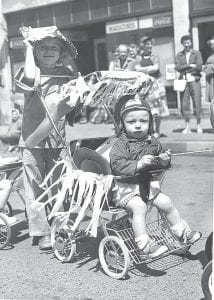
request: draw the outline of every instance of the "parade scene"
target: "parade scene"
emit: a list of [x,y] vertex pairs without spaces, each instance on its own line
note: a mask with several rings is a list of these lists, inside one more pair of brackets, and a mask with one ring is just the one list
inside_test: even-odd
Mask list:
[[1,47],[0,82],[0,248],[1,274],[0,299],[13,299],[96,300],[100,299],[191,300],[211,300],[213,295],[212,269],[213,245],[214,154],[214,3],[209,0],[119,0],[52,0],[20,1],[0,0],[0,43]]

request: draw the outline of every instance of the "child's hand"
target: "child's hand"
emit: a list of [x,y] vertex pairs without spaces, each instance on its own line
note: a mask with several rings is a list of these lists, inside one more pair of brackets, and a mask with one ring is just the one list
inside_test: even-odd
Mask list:
[[33,47],[31,43],[28,39],[24,39],[23,42],[24,46],[27,48],[32,48],[33,50]]
[[153,155],[145,155],[138,161],[137,168],[139,170],[147,166],[151,165],[155,158]]
[[166,166],[167,166],[169,162],[171,159],[171,149],[169,149],[164,152],[160,154],[159,153],[159,158],[161,165]]

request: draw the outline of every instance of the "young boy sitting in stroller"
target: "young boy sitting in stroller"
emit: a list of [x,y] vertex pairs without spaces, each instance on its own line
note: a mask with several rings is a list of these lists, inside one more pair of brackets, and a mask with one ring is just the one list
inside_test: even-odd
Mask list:
[[152,134],[152,117],[149,105],[144,101],[135,98],[131,98],[122,105],[120,112],[120,117],[122,125],[122,133],[110,152],[110,161],[113,175],[133,176],[125,181],[118,182],[118,187],[113,197],[113,201],[115,205],[124,208],[131,214],[132,220],[132,226],[134,233],[136,243],[142,256],[154,258],[158,257],[168,250],[166,246],[159,245],[149,237],[146,228],[146,220],[147,205],[150,203],[164,213],[171,227],[172,232],[178,237],[179,241],[189,244],[193,244],[200,239],[201,233],[196,231],[192,231],[187,223],[181,219],[179,212],[170,198],[159,190],[151,199],[150,188],[152,177],[149,171],[162,168],[167,169],[170,165],[171,155],[170,150],[163,151],[160,143]]

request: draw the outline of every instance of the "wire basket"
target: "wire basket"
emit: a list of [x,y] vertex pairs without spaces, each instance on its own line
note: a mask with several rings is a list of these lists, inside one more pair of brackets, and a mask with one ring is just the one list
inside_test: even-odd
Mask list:
[[[169,225],[166,220],[160,216],[157,220],[147,223],[146,228],[147,226],[147,231],[151,239],[155,240],[157,244],[167,246],[168,250],[162,257],[166,256],[173,253],[178,253],[177,254],[185,252],[188,245],[180,243],[176,237],[172,233],[170,229]],[[113,232],[115,234],[122,239],[128,250],[132,260],[136,264],[147,263],[154,260],[153,258],[146,258],[140,255],[139,250],[136,243],[134,237],[134,233],[131,224],[128,220],[128,215],[127,215],[113,222],[109,223],[106,227],[109,234]],[[158,259],[160,258],[155,258]]]

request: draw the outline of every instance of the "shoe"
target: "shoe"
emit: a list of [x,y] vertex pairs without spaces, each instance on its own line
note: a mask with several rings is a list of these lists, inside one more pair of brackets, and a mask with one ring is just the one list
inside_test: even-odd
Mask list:
[[[14,217],[8,217],[8,216],[4,214],[3,217],[4,215],[4,217],[7,221],[9,225],[12,225],[16,223],[17,221],[18,220]],[[4,221],[0,218],[0,223],[1,225],[5,225]]]
[[197,128],[197,132],[198,134],[202,134],[203,133],[203,129],[199,126]]
[[39,241],[41,238],[41,236],[33,236],[32,239],[32,244],[30,245],[34,246],[38,246],[39,245]]
[[202,234],[201,232],[193,231],[191,231],[186,237],[186,244],[193,244],[199,240],[201,238]]
[[42,250],[51,250],[52,248],[51,240],[51,236],[50,235],[46,235],[46,236],[41,237],[39,241],[39,249]]
[[140,250],[139,251],[141,256],[145,256],[145,258],[155,258],[159,257],[164,254],[164,253],[168,251],[168,250],[167,246],[163,245],[159,245],[154,241],[150,241],[146,246],[146,247]]
[[86,117],[82,117],[79,122],[80,124],[84,124],[88,123],[88,121]]
[[192,132],[191,131],[189,128],[185,128],[182,132],[183,134],[187,134]]
[[159,138],[160,136],[161,135],[157,132],[156,132],[152,135],[156,138]]

